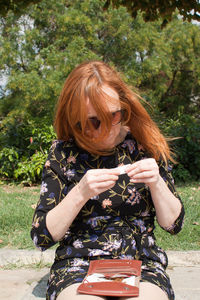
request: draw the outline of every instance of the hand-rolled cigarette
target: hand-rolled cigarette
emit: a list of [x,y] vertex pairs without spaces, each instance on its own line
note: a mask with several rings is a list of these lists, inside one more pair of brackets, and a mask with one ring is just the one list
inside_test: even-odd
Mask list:
[[123,165],[116,168],[116,169],[120,170],[120,175],[127,173],[126,172],[126,168],[131,164],[126,164],[128,165]]

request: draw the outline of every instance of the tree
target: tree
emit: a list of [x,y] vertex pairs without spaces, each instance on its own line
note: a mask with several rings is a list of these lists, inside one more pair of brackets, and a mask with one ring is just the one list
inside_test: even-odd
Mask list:
[[[35,141],[42,132],[36,134],[35,128],[48,128],[52,123],[55,105],[63,84],[70,71],[80,62],[91,59],[100,59],[112,65],[121,73],[127,83],[139,90],[143,97],[150,103],[154,110],[154,118],[158,120],[161,127],[169,135],[182,136],[186,130],[181,131],[192,123],[191,127],[198,129],[200,101],[200,62],[200,33],[199,26],[182,20],[175,14],[169,24],[161,30],[162,20],[145,23],[140,12],[135,19],[130,16],[125,7],[121,6],[117,9],[110,7],[104,12],[104,3],[100,0],[69,0],[66,7],[66,0],[44,0],[35,5],[31,5],[26,13],[19,18],[11,11],[7,14],[6,18],[0,18],[0,76],[7,76],[7,82],[2,87],[2,96],[0,100],[0,152],[3,147],[13,148],[19,155],[20,160],[25,156],[32,155],[37,148],[33,148],[34,143],[30,145],[30,136]],[[198,146],[197,135],[192,130],[188,133],[192,139]],[[188,113],[193,116],[193,120],[181,118]],[[200,167],[193,161],[194,170],[200,172]],[[181,158],[184,167],[186,153]],[[180,145],[181,152],[185,146]],[[189,162],[185,166],[189,169]],[[189,137],[187,142],[189,146]]]
[[27,7],[31,4],[40,2],[42,0],[0,0],[0,12],[2,16],[6,16],[6,15],[10,9],[11,10],[17,15],[21,15]]
[[[155,1],[147,0],[101,0],[104,4],[104,9],[106,9],[111,5],[116,8],[120,6],[125,6],[134,18],[135,18],[139,12],[143,12],[143,17],[145,21],[153,21],[157,20],[161,17],[163,20],[162,26],[164,26],[167,22],[171,20],[173,14],[177,9],[179,13],[184,19],[189,21],[194,20],[200,21],[200,5],[199,0],[159,0]],[[1,15],[5,16],[9,10],[12,10],[15,14],[19,15],[24,12],[28,5],[41,2],[43,0],[0,0],[0,9]],[[66,5],[69,1],[69,6],[71,2],[70,0],[66,1]]]
[[160,0],[156,1],[146,0],[107,0],[105,4],[105,8],[108,8],[111,4],[114,7],[119,7],[120,5],[125,6],[134,18],[136,17],[139,11],[144,12],[143,16],[145,21],[153,21],[157,20],[161,17],[163,20],[163,25],[170,21],[171,21],[173,13],[178,9],[180,15],[184,17],[182,18],[189,21],[194,20],[200,21],[200,4],[198,0],[189,0],[191,1],[185,0]]
[[[1,30],[1,54],[0,63],[1,73],[8,75],[8,82],[4,90],[4,96],[1,101],[1,112],[3,117],[7,119],[13,115],[20,115],[20,121],[22,118],[43,120],[47,118],[47,122],[52,121],[55,102],[59,94],[62,84],[69,73],[76,64],[87,59],[102,59],[106,61],[110,61],[121,66],[126,64],[128,60],[129,50],[129,37],[131,34],[131,29],[127,23],[132,21],[124,8],[117,10],[110,10],[105,13],[101,1],[73,1],[73,6],[65,7],[65,0],[57,1],[50,0],[41,2],[37,5],[31,6],[29,11],[26,15],[22,15],[19,20],[11,11],[4,20],[2,17]],[[121,26],[117,25],[121,22]]]

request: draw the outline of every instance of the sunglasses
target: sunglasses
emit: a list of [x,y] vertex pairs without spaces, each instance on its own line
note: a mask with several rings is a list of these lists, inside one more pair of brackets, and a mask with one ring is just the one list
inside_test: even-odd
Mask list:
[[[120,123],[124,118],[125,110],[121,109],[111,113],[111,122],[112,126],[114,126]],[[100,127],[101,121],[96,117],[92,117],[88,118],[87,122],[88,122],[92,125],[95,130],[96,130]],[[79,123],[81,122],[77,123],[78,126],[81,130],[81,124]]]

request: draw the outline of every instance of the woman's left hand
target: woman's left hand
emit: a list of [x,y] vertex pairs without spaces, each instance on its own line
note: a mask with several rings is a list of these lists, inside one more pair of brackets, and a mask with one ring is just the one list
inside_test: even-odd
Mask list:
[[159,180],[160,177],[159,172],[159,168],[154,158],[148,158],[136,162],[127,167],[126,170],[127,175],[130,177],[130,182],[137,183],[144,183],[150,187],[157,184]]

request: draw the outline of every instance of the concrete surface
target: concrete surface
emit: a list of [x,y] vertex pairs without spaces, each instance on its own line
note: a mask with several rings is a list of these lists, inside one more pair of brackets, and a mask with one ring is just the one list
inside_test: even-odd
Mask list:
[[[54,261],[54,250],[48,250],[42,253],[36,250],[29,251],[27,250],[12,250],[4,248],[0,250],[0,300],[41,300],[45,299],[45,291],[48,278],[49,268],[46,267],[38,269],[32,267],[37,264],[39,265],[50,264]],[[173,251],[167,252],[169,260],[168,274],[170,275],[171,280],[176,296],[176,300],[200,300],[200,251],[179,252]]]

